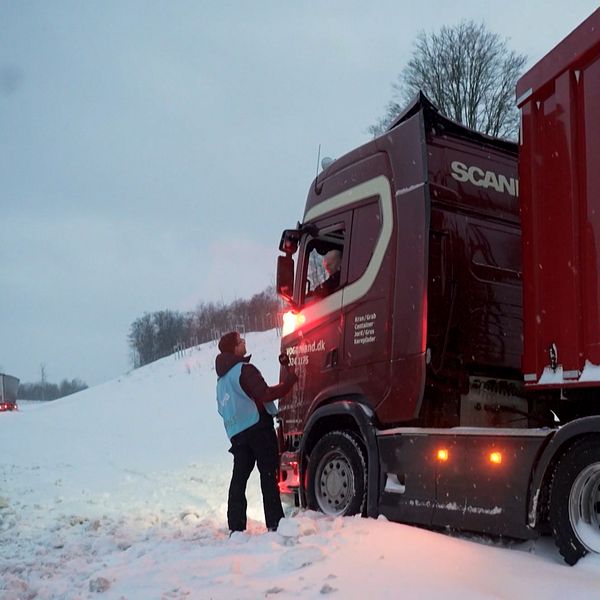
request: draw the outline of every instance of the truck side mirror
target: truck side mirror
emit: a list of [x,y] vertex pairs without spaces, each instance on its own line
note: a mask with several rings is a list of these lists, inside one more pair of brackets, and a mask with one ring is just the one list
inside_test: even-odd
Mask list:
[[283,231],[279,247],[279,250],[289,255],[293,254],[297,251],[299,242],[301,235],[301,231],[292,229],[288,229]]
[[291,256],[286,254],[285,256],[279,256],[277,263],[277,293],[287,301],[291,303],[293,296],[294,270],[294,262]]

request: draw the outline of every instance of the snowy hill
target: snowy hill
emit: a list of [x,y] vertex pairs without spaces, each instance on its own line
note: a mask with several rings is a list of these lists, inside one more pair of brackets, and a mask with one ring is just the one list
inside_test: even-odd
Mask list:
[[[20,412],[0,414],[0,595],[1,599],[102,597],[107,599],[316,598],[325,595],[348,598],[564,598],[600,598],[600,556],[586,557],[573,569],[563,565],[550,540],[515,544],[510,548],[491,541],[459,539],[386,521],[329,517],[304,511],[283,521],[278,533],[265,533],[258,478],[249,481],[249,533],[227,537],[226,498],[231,463],[227,440],[215,404],[214,344],[204,344],[180,358],[168,357],[105,384],[52,403],[24,407]],[[273,331],[246,335],[248,350],[270,384],[277,383],[279,339]]]

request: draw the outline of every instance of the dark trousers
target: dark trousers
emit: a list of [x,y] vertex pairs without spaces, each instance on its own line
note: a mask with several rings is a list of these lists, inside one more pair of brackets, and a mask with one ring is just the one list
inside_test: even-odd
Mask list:
[[248,479],[256,463],[260,473],[260,479],[266,525],[268,529],[276,529],[280,520],[284,516],[279,493],[278,482],[278,448],[276,435],[272,423],[272,417],[268,416],[268,421],[262,418],[257,424],[233,437],[231,441],[233,446],[229,450],[233,455],[233,471],[229,489],[227,518],[230,531],[244,531],[246,527],[246,518],[247,502],[245,492]]

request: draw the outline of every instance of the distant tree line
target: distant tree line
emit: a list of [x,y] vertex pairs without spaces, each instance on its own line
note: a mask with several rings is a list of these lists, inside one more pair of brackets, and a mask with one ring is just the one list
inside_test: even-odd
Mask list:
[[88,388],[86,383],[78,379],[72,379],[71,381],[64,379],[60,384],[56,384],[45,381],[41,381],[34,383],[21,383],[18,392],[18,399],[29,400],[38,400],[42,401],[53,400],[67,396]]
[[163,310],[145,314],[131,323],[128,340],[132,353],[132,363],[136,368],[162,358],[182,349],[216,339],[222,334],[233,329],[245,331],[264,331],[280,325],[281,303],[273,287],[269,287],[248,300],[239,299],[227,304],[220,302],[201,302],[194,311],[186,312]]

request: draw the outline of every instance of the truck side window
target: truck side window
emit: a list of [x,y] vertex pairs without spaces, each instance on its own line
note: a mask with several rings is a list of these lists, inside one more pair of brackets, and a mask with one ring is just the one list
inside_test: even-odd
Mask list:
[[353,211],[352,233],[352,239],[348,272],[348,284],[357,280],[363,275],[372,256],[381,230],[381,218],[379,204],[375,198],[374,200],[358,208]]
[[306,248],[304,287],[304,300],[309,303],[326,297],[343,286],[342,271],[345,230],[340,228],[328,232],[310,241]]

